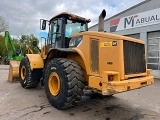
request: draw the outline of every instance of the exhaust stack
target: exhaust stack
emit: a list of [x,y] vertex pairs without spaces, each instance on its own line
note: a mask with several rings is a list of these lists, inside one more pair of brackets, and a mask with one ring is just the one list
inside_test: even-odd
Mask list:
[[104,19],[106,15],[106,11],[104,10],[103,10],[100,15],[99,17],[99,21],[98,25],[99,23],[98,28],[99,33],[100,32],[104,32]]

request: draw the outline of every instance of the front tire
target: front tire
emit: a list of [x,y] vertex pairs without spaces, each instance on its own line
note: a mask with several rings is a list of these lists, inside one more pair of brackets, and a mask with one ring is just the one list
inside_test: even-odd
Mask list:
[[50,104],[58,109],[63,109],[68,108],[74,105],[82,99],[84,84],[81,82],[84,81],[83,74],[81,70],[81,67],[75,62],[71,60],[64,58],[55,58],[49,62],[45,70],[45,78],[44,76],[45,84],[45,90],[47,95],[48,101],[49,99]]
[[20,63],[19,72],[21,86],[26,89],[31,88],[33,88],[37,87],[40,81],[41,76],[42,72],[42,70],[40,69],[31,70],[30,65],[30,63],[27,57],[24,57],[21,61]]

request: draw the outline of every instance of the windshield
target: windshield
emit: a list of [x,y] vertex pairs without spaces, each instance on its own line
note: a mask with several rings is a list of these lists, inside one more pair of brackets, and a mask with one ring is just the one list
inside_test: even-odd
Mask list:
[[88,24],[84,23],[80,23],[75,21],[67,20],[66,26],[65,37],[67,37],[73,34],[85,31],[87,31],[87,26],[86,25]]

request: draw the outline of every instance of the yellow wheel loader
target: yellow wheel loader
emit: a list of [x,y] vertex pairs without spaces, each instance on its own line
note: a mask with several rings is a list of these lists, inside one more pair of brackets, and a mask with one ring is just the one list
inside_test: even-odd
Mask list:
[[64,109],[76,105],[76,103],[80,102],[82,98],[84,92],[84,88],[99,94],[104,95],[112,95],[118,93],[127,91],[139,88],[152,84],[154,80],[153,76],[150,75],[150,71],[147,67],[146,64],[145,43],[141,40],[132,38],[109,33],[104,32],[104,18],[106,14],[105,10],[103,10],[99,17],[99,28],[98,32],[94,31],[88,31],[88,24],[90,20],[70,13],[64,12],[55,16],[49,20],[40,20],[41,30],[45,30],[47,21],[49,24],[48,38],[45,42],[45,46],[41,49],[41,54],[26,54],[26,57],[21,60],[19,70],[20,82],[23,88],[35,88],[40,83],[44,86],[47,97],[51,105],[52,105],[58,109]]

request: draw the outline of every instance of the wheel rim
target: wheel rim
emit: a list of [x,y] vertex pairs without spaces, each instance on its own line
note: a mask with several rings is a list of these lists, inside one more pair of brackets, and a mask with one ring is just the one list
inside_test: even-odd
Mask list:
[[58,74],[54,72],[52,72],[49,77],[49,83],[48,81],[49,87],[49,91],[50,89],[51,94],[55,96],[58,95],[58,94],[60,90],[60,80]]
[[26,68],[23,66],[22,65],[21,72],[21,76],[22,80],[24,80],[26,76]]

